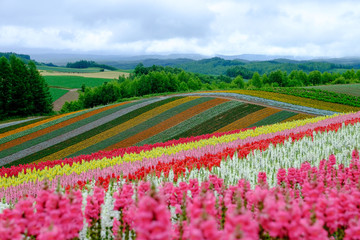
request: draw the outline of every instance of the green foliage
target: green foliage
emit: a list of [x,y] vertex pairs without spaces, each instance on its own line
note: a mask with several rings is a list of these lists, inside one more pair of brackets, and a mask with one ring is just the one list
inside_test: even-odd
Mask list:
[[251,84],[257,88],[261,88],[263,84],[263,82],[261,78],[259,73],[255,72],[252,77],[251,82]]
[[239,75],[246,79],[250,79],[253,75],[254,73],[248,69],[242,66],[236,66],[227,69],[225,74],[230,77],[237,77]]
[[245,85],[244,81],[241,75],[239,75],[231,82],[238,88],[242,89],[246,86]]
[[52,112],[52,101],[49,89],[43,78],[37,70],[34,62],[30,61],[27,66],[20,58],[18,58],[13,54],[10,58],[10,62],[4,57],[0,58],[0,119],[16,116],[25,116],[39,114],[47,114]]
[[115,67],[103,64],[99,64],[93,61],[79,60],[81,61],[79,61],[72,63],[67,63],[66,67],[69,68],[81,68],[79,69],[95,67],[101,68],[100,70],[100,72],[102,68],[104,72],[104,69],[111,70],[118,70]]

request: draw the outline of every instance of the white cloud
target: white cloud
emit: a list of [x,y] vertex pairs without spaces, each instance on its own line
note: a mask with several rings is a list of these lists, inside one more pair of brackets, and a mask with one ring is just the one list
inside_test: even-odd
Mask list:
[[255,1],[233,0],[218,1],[214,0],[186,0],[180,1],[158,0],[151,1],[139,0],[128,1],[122,0],[68,0],[57,2],[41,0],[26,1],[18,0],[0,0],[0,49],[51,49],[66,51],[80,51],[112,53],[197,53],[209,55],[218,54],[236,55],[245,53],[318,56],[360,56],[358,23],[360,22],[360,1],[315,1],[307,0],[303,1],[289,0],[271,1],[267,0]]

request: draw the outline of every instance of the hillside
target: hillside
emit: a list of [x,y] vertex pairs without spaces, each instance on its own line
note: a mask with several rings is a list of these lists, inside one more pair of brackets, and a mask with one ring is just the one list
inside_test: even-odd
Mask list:
[[286,59],[278,59],[263,61],[250,61],[242,59],[225,59],[218,57],[211,58],[197,60],[189,59],[145,59],[122,61],[104,61],[103,63],[122,69],[134,69],[138,63],[143,63],[145,67],[148,67],[154,65],[166,66],[182,68],[186,71],[197,73],[213,75],[224,75],[229,68],[239,66],[243,67],[249,70],[249,71],[269,74],[270,72],[278,70],[285,71],[289,73],[294,70],[302,70],[307,73],[316,70],[323,72],[343,72],[349,69],[360,69],[360,59],[353,59],[348,61],[345,59],[332,59],[328,60],[324,59],[316,60],[302,60],[302,61]]
[[243,128],[249,128],[281,122],[312,117],[311,115],[300,113],[293,111],[242,102],[234,98],[203,96],[174,96],[145,99],[132,102],[127,102],[66,114],[31,122],[27,125],[12,126],[0,129],[0,165],[8,165],[66,158],[96,152],[100,150],[109,150],[136,145],[152,144],[175,139],[218,132],[231,131]]

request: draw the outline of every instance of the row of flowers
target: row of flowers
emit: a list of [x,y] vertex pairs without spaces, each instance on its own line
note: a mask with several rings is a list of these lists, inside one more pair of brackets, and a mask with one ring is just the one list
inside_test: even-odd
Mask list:
[[75,117],[84,113],[84,111],[87,112],[91,110],[84,110],[80,111],[63,114],[49,118],[30,124],[4,133],[0,134],[0,144],[2,144],[6,142],[14,140],[14,139],[22,137],[26,135],[34,132],[48,127],[69,119],[73,117]]
[[[77,152],[90,146],[98,143],[116,135],[117,134],[138,124],[145,121],[154,116],[172,108],[173,107],[195,99],[195,97],[185,97],[187,98],[182,98],[168,103],[160,106],[144,113],[122,124],[116,126],[98,134],[78,143],[56,152],[51,155],[45,157],[45,159],[60,159],[70,155]],[[42,161],[43,159],[39,160]]]
[[[299,127],[306,125],[305,129],[315,127],[305,123],[317,123],[321,125],[327,125],[330,121],[340,122],[357,116],[357,114],[349,114],[342,116],[321,117],[299,121],[285,123],[269,126],[260,127],[255,129],[244,131],[237,131],[232,134],[215,134],[202,137],[192,138],[147,146],[137,147],[132,147],[124,149],[120,149],[108,152],[101,152],[88,156],[80,156],[73,159],[66,159],[62,161],[48,162],[37,165],[27,165],[9,168],[1,168],[0,186],[5,187],[19,185],[25,182],[40,180],[46,178],[52,180],[58,175],[69,175],[73,173],[79,174],[90,170],[101,169],[119,164],[128,163],[141,160],[158,158],[162,156],[175,157],[176,154],[180,155],[195,149],[207,148],[216,146],[216,149],[220,149],[217,145],[230,143],[234,144],[238,140],[246,139],[254,141],[254,137],[272,133],[283,134],[278,130],[283,132],[290,129],[292,131],[299,131]],[[92,161],[96,159],[101,159],[101,161]]]
[[[313,164],[318,163],[319,159],[326,157],[333,150],[344,150],[334,154],[341,159],[346,159],[346,155],[340,155],[348,153],[346,149],[359,147],[360,137],[360,117],[356,114],[349,114],[277,133],[268,134],[211,145],[207,145],[199,148],[192,148],[169,155],[162,155],[144,158],[140,161],[126,162],[109,166],[103,165],[104,161],[109,161],[113,159],[103,159],[99,161],[82,162],[82,164],[65,165],[61,168],[56,166],[52,168],[19,173],[17,177],[5,178],[8,185],[1,187],[0,198],[5,197],[7,201],[13,201],[24,195],[35,196],[46,180],[53,188],[58,184],[65,186],[72,186],[80,182],[85,183],[92,179],[105,178],[108,183],[110,177],[124,177],[130,180],[143,179],[147,177],[153,177],[152,181],[170,181],[185,180],[201,172],[204,179],[209,175],[208,170],[224,178],[229,185],[234,183],[227,180],[236,178],[232,176],[249,179],[254,184],[254,175],[258,171],[265,171],[269,176],[269,183],[273,184],[276,168],[298,166],[301,162],[295,160],[305,157]],[[229,156],[234,160],[224,162]],[[136,158],[138,154],[128,154]],[[285,154],[289,147],[289,154]],[[312,146],[316,146],[316,152]]]
[[154,126],[149,128],[129,137],[122,141],[112,145],[103,150],[111,150],[130,146],[134,145],[159,133],[163,132],[163,131],[181,123],[182,122],[187,120],[211,108],[220,104],[229,101],[222,99],[216,98],[207,101],[203,101],[200,103],[192,107],[182,109],[183,111],[162,121]]
[[53,125],[47,127],[37,131],[28,134],[20,138],[17,138],[13,140],[0,145],[0,151],[19,145],[25,142],[44,135],[47,134],[54,132],[54,131],[67,126],[84,119],[100,113],[105,111],[125,104],[126,103],[121,103],[119,104],[115,104],[89,111],[83,111],[80,115],[74,114],[75,115],[70,115],[71,117],[70,119],[54,124],[55,122],[51,122],[53,123]]
[[[231,91],[217,91],[205,92],[186,94],[181,94],[180,96],[190,95],[199,96],[218,96],[222,97],[235,98],[244,101],[248,101],[253,103],[262,104],[269,106],[280,108],[292,111],[297,111],[309,114],[316,115],[331,115],[337,112],[351,112],[350,108],[345,110],[341,108],[336,108],[332,107],[330,110],[321,106],[324,104],[333,104],[331,103],[319,103],[319,105],[313,104],[306,104],[306,98],[299,98],[295,100],[290,100],[286,98],[293,97],[294,96],[284,95],[285,97],[273,96],[269,95],[273,93],[267,92],[257,92],[254,90],[233,90]],[[346,109],[349,106],[343,105]],[[333,111],[337,109],[339,111]]]
[[278,93],[268,92],[257,90],[238,90],[234,91],[229,91],[232,92],[243,94],[271,99],[277,101],[281,101],[293,104],[314,108],[322,109],[337,112],[346,112],[359,111],[360,109],[359,107],[355,107],[343,104],[342,104],[327,102],[319,100],[300,97],[289,95]]
[[162,182],[158,185],[147,181],[132,183],[114,179],[106,189],[99,182],[84,185],[82,190],[68,189],[64,193],[60,188],[56,191],[49,189],[41,191],[36,198],[24,198],[10,208],[6,207],[0,215],[0,238],[5,239],[165,239],[307,239],[360,239],[360,213],[359,202],[360,168],[359,151],[353,150],[349,160],[350,164],[347,168],[342,164],[336,164],[336,157],[332,155],[315,166],[305,161],[299,168],[278,169],[275,186],[270,188],[266,172],[258,172],[256,187],[251,187],[251,182],[241,179],[232,185],[226,185],[224,179],[211,174],[205,181],[200,181],[196,178],[175,185],[171,182]]

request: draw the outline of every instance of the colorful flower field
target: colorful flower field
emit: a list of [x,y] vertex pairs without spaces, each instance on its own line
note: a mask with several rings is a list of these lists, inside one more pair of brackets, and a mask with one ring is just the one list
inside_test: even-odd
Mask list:
[[[0,196],[2,200],[0,218],[0,239],[360,239],[360,162],[358,150],[360,146],[360,112],[315,117],[261,126],[251,125],[241,129],[224,132],[213,131],[209,134],[149,144],[141,144],[125,148],[120,144],[115,149],[58,160],[19,165],[0,169]],[[179,97],[174,100],[168,99],[166,104],[187,103],[206,97]],[[145,116],[160,116],[161,108]],[[140,124],[141,119],[134,117],[133,125]],[[77,118],[92,111],[78,113]],[[23,127],[29,135],[32,128]],[[263,107],[261,114],[270,114]],[[130,127],[129,123],[119,128],[126,129]],[[44,123],[33,122],[38,128]],[[120,104],[112,108],[123,107],[128,104]],[[224,104],[233,102],[222,98]],[[217,98],[213,98],[206,101],[221,101]],[[163,100],[151,99],[157,104]],[[234,104],[231,109],[243,106]],[[226,129],[226,124],[216,129]],[[223,119],[231,119],[225,113]],[[105,138],[111,132],[104,131]]]
[[137,101],[120,103],[57,116],[49,118],[36,120],[11,126],[0,128],[0,166],[6,167],[23,164],[68,158],[95,153],[102,150],[107,151],[132,146],[140,146],[193,136],[261,126],[276,123],[308,118],[318,115],[334,114],[334,112],[324,112],[315,109],[315,112],[300,111],[296,107],[283,109],[277,108],[275,103],[272,107],[242,102],[235,98],[227,99],[222,96],[217,97],[205,96],[170,96],[145,99]]

